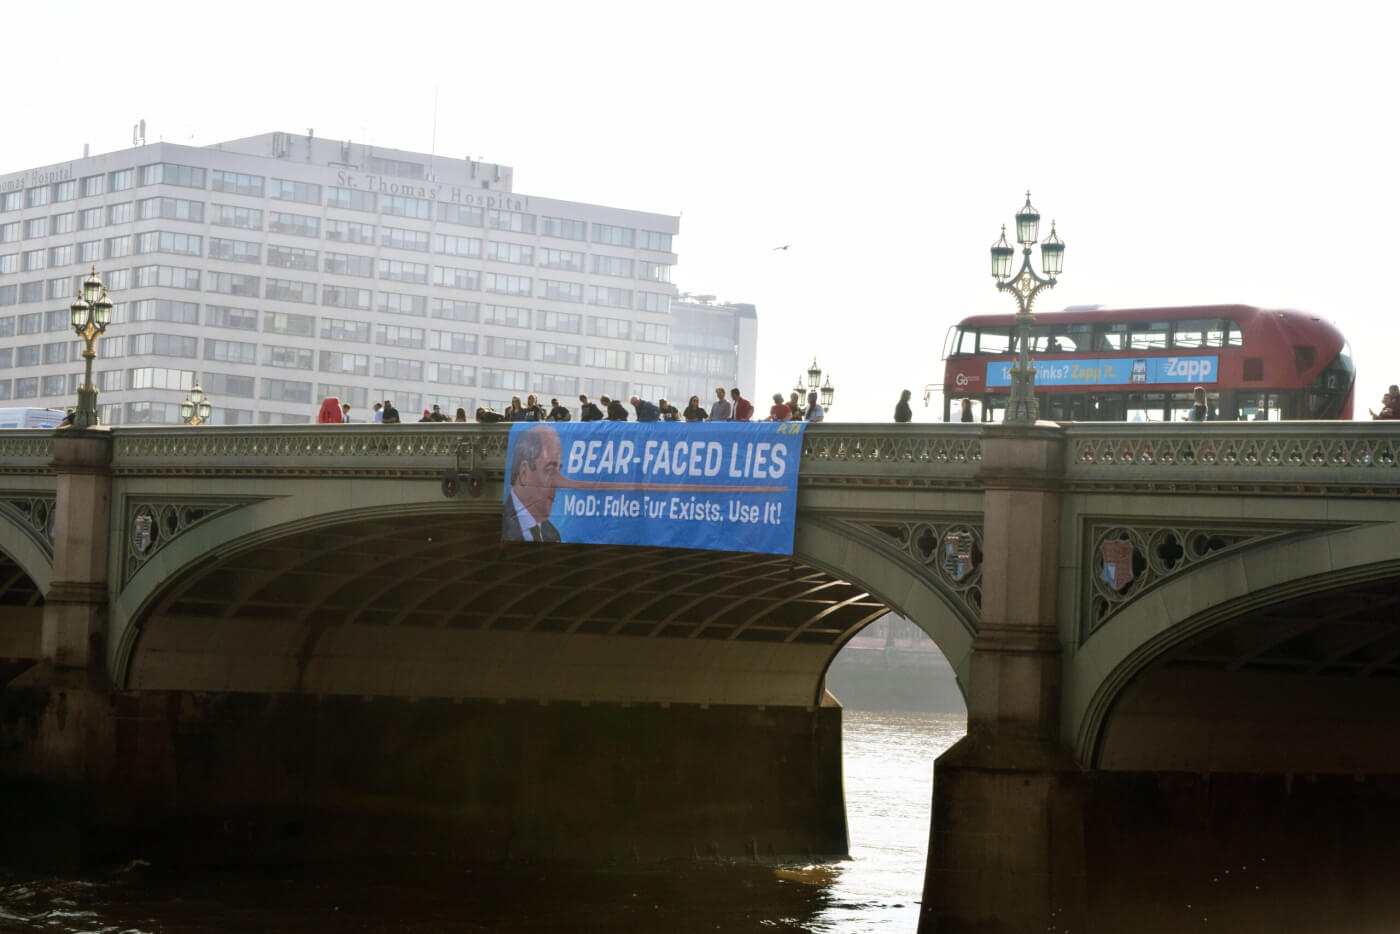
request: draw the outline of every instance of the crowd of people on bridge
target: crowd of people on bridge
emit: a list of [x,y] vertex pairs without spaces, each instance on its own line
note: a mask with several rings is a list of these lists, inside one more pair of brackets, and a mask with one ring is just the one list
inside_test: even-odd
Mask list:
[[[579,421],[689,422],[756,421],[754,404],[742,395],[740,388],[716,387],[716,399],[707,410],[697,395],[692,395],[684,411],[663,398],[655,402],[633,395],[626,403],[604,394],[594,403],[586,393],[579,396]],[[481,424],[501,422],[566,422],[574,420],[572,411],[557,398],[551,398],[549,407],[544,406],[537,395],[529,394],[523,402],[515,395],[503,413],[488,406],[477,407],[474,421]],[[775,393],[766,421],[823,421],[825,413],[815,391],[809,393],[805,407],[794,390],[785,401],[781,393]],[[351,405],[332,396],[322,401],[316,422],[323,424],[352,423]],[[458,407],[452,417],[435,404],[423,410],[419,423],[465,422],[469,420],[464,408]],[[404,421],[390,399],[373,404],[371,419],[375,424],[400,424]]]
[[[594,402],[587,393],[579,396],[579,420],[585,422],[597,421],[682,422],[755,421],[754,404],[742,395],[740,388],[716,387],[716,398],[707,411],[697,394],[691,396],[684,410],[663,398],[653,401],[633,395],[626,401],[603,394]],[[477,408],[476,421],[483,424],[502,421],[557,422],[573,420],[572,412],[555,397],[550,400],[550,406],[547,410],[535,395],[528,395],[524,404],[517,395],[503,414],[486,407]],[[802,406],[795,390],[786,401],[776,393],[766,421],[798,421],[819,422],[824,419],[824,410],[815,391],[809,394],[806,407]]]

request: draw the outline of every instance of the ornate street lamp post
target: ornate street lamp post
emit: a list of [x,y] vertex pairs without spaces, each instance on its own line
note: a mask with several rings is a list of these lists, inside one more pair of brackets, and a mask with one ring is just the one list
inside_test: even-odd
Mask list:
[[1023,263],[1019,272],[1009,280],[1014,249],[1007,243],[1004,224],[1001,237],[991,248],[992,272],[997,281],[998,290],[1012,293],[1018,303],[1016,322],[1017,362],[1010,370],[1010,395],[1004,422],[1010,424],[1032,424],[1038,419],[1038,404],[1034,392],[1035,371],[1029,358],[1029,327],[1035,321],[1030,308],[1041,289],[1054,286],[1062,269],[1064,244],[1056,235],[1053,220],[1051,233],[1041,245],[1044,278],[1036,274],[1031,265],[1031,246],[1036,243],[1040,215],[1031,204],[1028,190],[1026,203],[1016,215],[1017,240],[1023,247]]
[[834,398],[835,389],[831,384],[829,374],[824,384],[822,384],[822,371],[814,357],[812,365],[807,369],[808,386],[803,388],[801,375],[794,390],[798,394],[800,399],[805,401],[809,392],[819,392],[820,403],[824,409],[832,406]]
[[89,277],[83,282],[81,294],[70,307],[72,325],[77,335],[84,340],[85,375],[83,384],[79,390],[79,400],[72,424],[76,428],[88,428],[98,425],[97,392],[92,380],[93,362],[96,356],[95,345],[97,339],[108,326],[113,305],[107,298],[107,290],[96,274],[94,266]]
[[212,411],[212,404],[196,380],[192,390],[188,392],[184,401],[181,406],[181,415],[186,425],[195,426],[202,424],[208,420]]

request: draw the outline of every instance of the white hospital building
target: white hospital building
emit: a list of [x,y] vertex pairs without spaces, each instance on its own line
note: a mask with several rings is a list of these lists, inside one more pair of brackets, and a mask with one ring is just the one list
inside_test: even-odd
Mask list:
[[435,403],[447,412],[487,405],[502,410],[512,395],[556,397],[577,409],[577,394],[666,398],[683,408],[690,393],[709,401],[716,385],[752,386],[757,323],[752,306],[679,299],[671,276],[678,217],[517,194],[510,167],[279,132],[202,147],[157,143],[0,176],[0,406],[75,406],[84,360],[67,311],[91,267],[96,267],[114,305],[111,324],[99,342],[94,374],[103,424],[176,424],[184,396],[197,380],[214,403],[213,424],[272,424],[310,421],[326,395],[351,402],[353,420],[366,420],[373,401],[392,399],[407,422]]

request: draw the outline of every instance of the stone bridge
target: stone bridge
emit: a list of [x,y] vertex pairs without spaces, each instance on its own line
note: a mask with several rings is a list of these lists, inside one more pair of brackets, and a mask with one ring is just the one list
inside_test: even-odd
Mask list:
[[[1051,903],[1082,917],[1102,886],[1093,870],[1099,823],[1145,839],[1222,807],[1219,778],[1291,789],[1294,776],[1386,776],[1400,769],[1400,429],[1377,423],[1215,423],[1188,425],[887,426],[827,424],[806,428],[793,556],[608,546],[502,544],[498,537],[507,432],[498,426],[353,426],[0,432],[0,670],[8,680],[3,728],[11,774],[103,800],[72,818],[85,839],[166,838],[175,818],[215,839],[233,823],[247,855],[376,845],[404,824],[465,856],[781,856],[844,853],[838,704],[824,689],[825,670],[847,639],[890,609],[919,624],[950,660],[969,703],[968,736],[938,761],[925,910],[929,923],[1042,924]],[[1157,819],[1121,803],[1175,774],[1202,784]],[[445,496],[445,477],[481,479]]]

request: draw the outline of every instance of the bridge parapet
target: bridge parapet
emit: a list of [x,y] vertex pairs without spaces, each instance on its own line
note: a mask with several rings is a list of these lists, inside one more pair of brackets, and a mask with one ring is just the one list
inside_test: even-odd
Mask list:
[[53,431],[33,429],[0,430],[0,473],[49,473],[54,456]]
[[982,427],[977,425],[814,424],[806,426],[800,471],[808,482],[836,482],[875,477],[898,480],[971,482],[982,466]]
[[[1284,491],[1400,495],[1400,426],[1373,422],[1218,422],[1190,425],[1075,423],[1061,425],[1066,438],[1064,479],[1069,488],[1197,489],[1208,492]],[[116,475],[429,475],[452,467],[477,466],[491,473],[503,473],[510,426],[444,423],[427,426],[268,426],[115,428],[113,470]],[[802,452],[802,475],[807,482],[838,484],[872,478],[940,483],[973,481],[982,465],[983,425],[832,424],[807,425]],[[0,474],[50,474],[55,430],[0,430]],[[684,430],[683,426],[659,426],[658,431]]]
[[1219,493],[1268,493],[1400,496],[1400,425],[1370,422],[1218,422],[1176,425],[1082,423],[1065,425],[1065,483],[1072,489],[1104,488]]
[[[477,467],[496,473],[504,473],[510,426],[443,423],[428,425],[380,426],[324,426],[320,425],[122,428],[112,429],[115,445],[112,468],[115,475],[340,474],[392,476],[430,474],[450,468]],[[940,480],[971,481],[981,466],[981,425],[898,426],[881,424],[820,424],[807,426],[802,453],[802,476],[815,481],[858,477],[927,478],[932,467]],[[0,431],[0,462],[13,472],[45,472],[52,459],[54,431]],[[660,432],[685,431],[684,425],[657,427]]]
[[113,472],[118,475],[178,474],[185,475],[270,474],[279,475],[426,475],[457,466],[462,458],[481,468],[503,470],[509,433],[505,428],[443,424],[428,426],[285,426],[116,429]]

